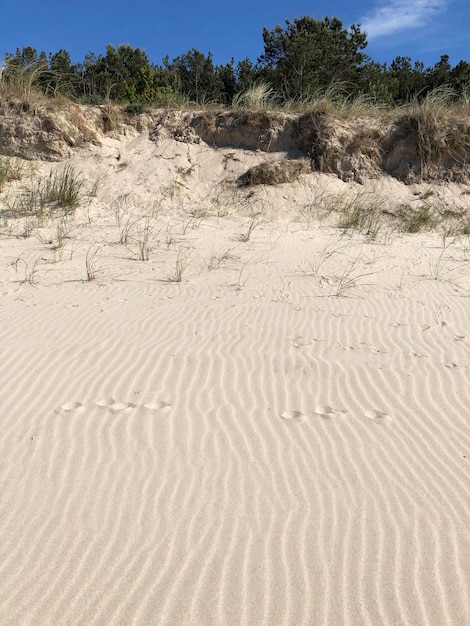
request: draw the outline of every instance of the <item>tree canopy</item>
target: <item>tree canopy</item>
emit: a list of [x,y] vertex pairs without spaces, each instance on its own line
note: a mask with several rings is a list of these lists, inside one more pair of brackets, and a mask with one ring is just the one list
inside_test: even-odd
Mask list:
[[470,63],[462,60],[453,68],[446,54],[433,66],[426,69],[421,61],[413,61],[409,56],[398,56],[389,64],[378,64],[366,55],[367,35],[355,24],[346,29],[337,17],[318,20],[308,15],[262,31],[264,52],[255,63],[247,57],[237,63],[233,58],[228,63],[216,65],[210,52],[206,54],[194,48],[171,59],[167,56],[158,64],[153,63],[143,49],[124,44],[118,46],[108,45],[104,54],[97,55],[90,51],[81,62],[73,63],[68,51],[63,49],[47,54],[30,46],[6,54],[2,80],[13,81],[20,73],[26,73],[30,84],[49,95],[60,93],[81,102],[101,103],[110,100],[137,106],[166,104],[173,100],[199,103],[218,102],[229,106],[237,94],[264,82],[279,103],[307,98],[338,84],[351,96],[364,95],[391,106],[422,98],[433,89],[447,87],[468,98],[470,94]]
[[259,59],[260,65],[268,70],[267,74],[273,87],[287,98],[295,98],[314,93],[331,82],[333,76],[335,81],[357,86],[360,78],[360,70],[367,57],[362,51],[367,45],[365,33],[361,31],[359,26],[354,25],[344,30],[341,20],[335,17],[318,20],[311,17],[303,17],[292,22],[286,20],[286,28],[277,25],[273,30],[263,29],[264,53]]

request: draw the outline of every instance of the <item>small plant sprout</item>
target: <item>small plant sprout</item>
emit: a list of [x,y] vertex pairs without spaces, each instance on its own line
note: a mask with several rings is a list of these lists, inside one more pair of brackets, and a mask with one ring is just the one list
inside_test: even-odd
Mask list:
[[19,282],[24,283],[28,283],[31,285],[36,285],[38,276],[38,268],[39,258],[27,260],[20,256],[10,264],[15,268],[15,271],[18,271],[18,266],[21,265],[24,271],[24,278]]
[[429,260],[429,268],[431,277],[435,280],[447,281],[452,282],[456,272],[463,268],[468,266],[468,263],[461,263],[457,265],[450,266],[452,259],[448,256],[445,255],[453,244],[453,241],[443,248],[443,249],[435,260],[435,261]]
[[23,221],[23,228],[20,234],[21,237],[26,239],[30,237],[35,230],[39,227],[38,220],[34,217],[25,217]]
[[356,258],[348,263],[339,277],[336,277],[336,285],[330,294],[336,297],[343,297],[350,291],[357,287],[367,285],[361,280],[366,277],[376,273],[377,272],[362,272],[357,266],[360,258]]
[[127,215],[123,209],[127,205],[129,194],[122,195],[124,196],[119,196],[112,204],[114,211],[114,215],[119,234],[119,243],[123,245],[127,245],[132,235],[135,225],[138,221],[138,219],[131,215]]
[[89,193],[90,197],[94,197],[94,198],[98,197],[99,191],[102,185],[104,179],[104,175],[100,175],[95,178],[95,179],[92,185]]
[[251,217],[245,229],[239,237],[240,242],[248,242],[251,238],[251,236],[256,228],[260,226],[264,222],[264,218],[260,214],[256,214]]
[[248,276],[245,277],[244,274],[247,266],[249,262],[249,260],[245,260],[241,265],[239,270],[238,271],[237,276],[236,289],[239,291],[246,285],[250,277]]
[[199,227],[200,226],[201,218],[195,217],[195,216],[191,214],[190,216],[182,221],[181,228],[181,234],[186,236],[188,229],[195,229]]
[[99,254],[101,250],[101,246],[96,245],[90,247],[87,251],[85,260],[86,270],[86,279],[88,282],[97,281],[102,273],[103,268],[99,263],[100,259]]
[[197,220],[201,221],[207,217],[209,217],[208,216],[210,212],[208,207],[204,206],[200,207],[197,207],[190,212],[191,216],[195,218]]
[[180,241],[175,235],[171,227],[170,221],[167,225],[165,233],[165,243],[167,250],[169,250],[171,246]]
[[58,260],[62,259],[66,241],[68,239],[70,239],[71,233],[73,229],[69,225],[65,216],[57,220],[56,225],[55,235],[50,242],[51,247],[54,252],[55,259]]
[[338,242],[328,244],[324,247],[311,255],[311,257],[304,260],[301,266],[304,273],[311,274],[314,276],[319,277],[321,268],[326,261],[334,255],[338,253],[347,246],[343,245],[338,245]]
[[148,261],[155,245],[155,226],[150,217],[145,217],[139,224],[132,239],[137,247],[139,259],[142,261]]
[[175,264],[175,271],[173,276],[168,279],[172,282],[181,283],[184,275],[189,265],[190,259],[190,251],[186,250],[180,248],[177,253]]
[[208,270],[210,271],[218,269],[226,265],[231,261],[237,260],[236,258],[232,253],[233,248],[227,248],[217,252],[213,252],[208,260],[206,265]]

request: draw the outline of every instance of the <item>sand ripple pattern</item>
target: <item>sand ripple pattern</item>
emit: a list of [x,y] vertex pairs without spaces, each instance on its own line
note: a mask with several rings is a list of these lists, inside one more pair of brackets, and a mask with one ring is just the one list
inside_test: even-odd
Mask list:
[[[414,301],[396,302],[382,290],[356,305],[353,318],[342,299],[258,299],[255,287],[228,291],[219,299],[202,287],[154,285],[150,298],[139,299],[121,285],[107,288],[106,297],[95,290],[78,310],[51,304],[54,323],[33,327],[41,311],[12,302],[2,333],[9,338],[0,363],[1,440],[0,445],[1,499],[0,622],[6,624],[180,624],[195,625],[468,624],[470,543],[469,518],[468,342],[453,339],[465,336],[462,299],[436,319],[431,293],[422,295],[428,309]],[[110,300],[125,297],[127,306],[106,308]],[[30,331],[30,341],[22,341],[20,328]],[[34,416],[28,407],[42,407]]]

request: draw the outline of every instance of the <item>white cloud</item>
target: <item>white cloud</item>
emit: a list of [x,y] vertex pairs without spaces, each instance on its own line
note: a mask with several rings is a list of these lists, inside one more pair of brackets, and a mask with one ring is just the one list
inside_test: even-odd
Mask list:
[[435,16],[445,10],[450,0],[390,0],[382,6],[377,7],[374,12],[366,16],[360,21],[362,30],[367,31],[369,40],[384,35],[388,35],[402,30],[423,27]]

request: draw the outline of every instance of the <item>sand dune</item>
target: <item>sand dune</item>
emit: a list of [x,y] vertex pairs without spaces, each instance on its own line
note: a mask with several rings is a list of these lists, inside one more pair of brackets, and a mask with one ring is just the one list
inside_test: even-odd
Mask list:
[[[102,175],[99,196],[88,199],[70,222],[75,228],[58,259],[47,242],[50,223],[28,239],[5,237],[1,243],[0,276],[1,361],[0,623],[5,624],[107,624],[268,625],[393,624],[462,625],[470,621],[469,405],[470,401],[470,251],[468,235],[456,238],[445,248],[440,233],[390,234],[375,241],[354,234],[342,235],[331,217],[301,221],[297,212],[322,186],[337,191],[344,183],[312,174],[296,184],[261,189],[254,200],[219,188],[222,178],[260,160],[258,152],[219,150],[167,141],[157,145],[140,136],[108,143],[70,161],[92,182]],[[135,233],[126,246],[119,243],[116,209],[123,219],[149,219],[153,240],[148,261],[141,261]],[[247,241],[243,240],[255,201],[265,211]],[[95,280],[86,280],[86,256],[95,251]],[[156,188],[165,191],[154,214]],[[175,280],[179,263],[184,265],[181,283]],[[193,174],[176,173],[194,165]]]

